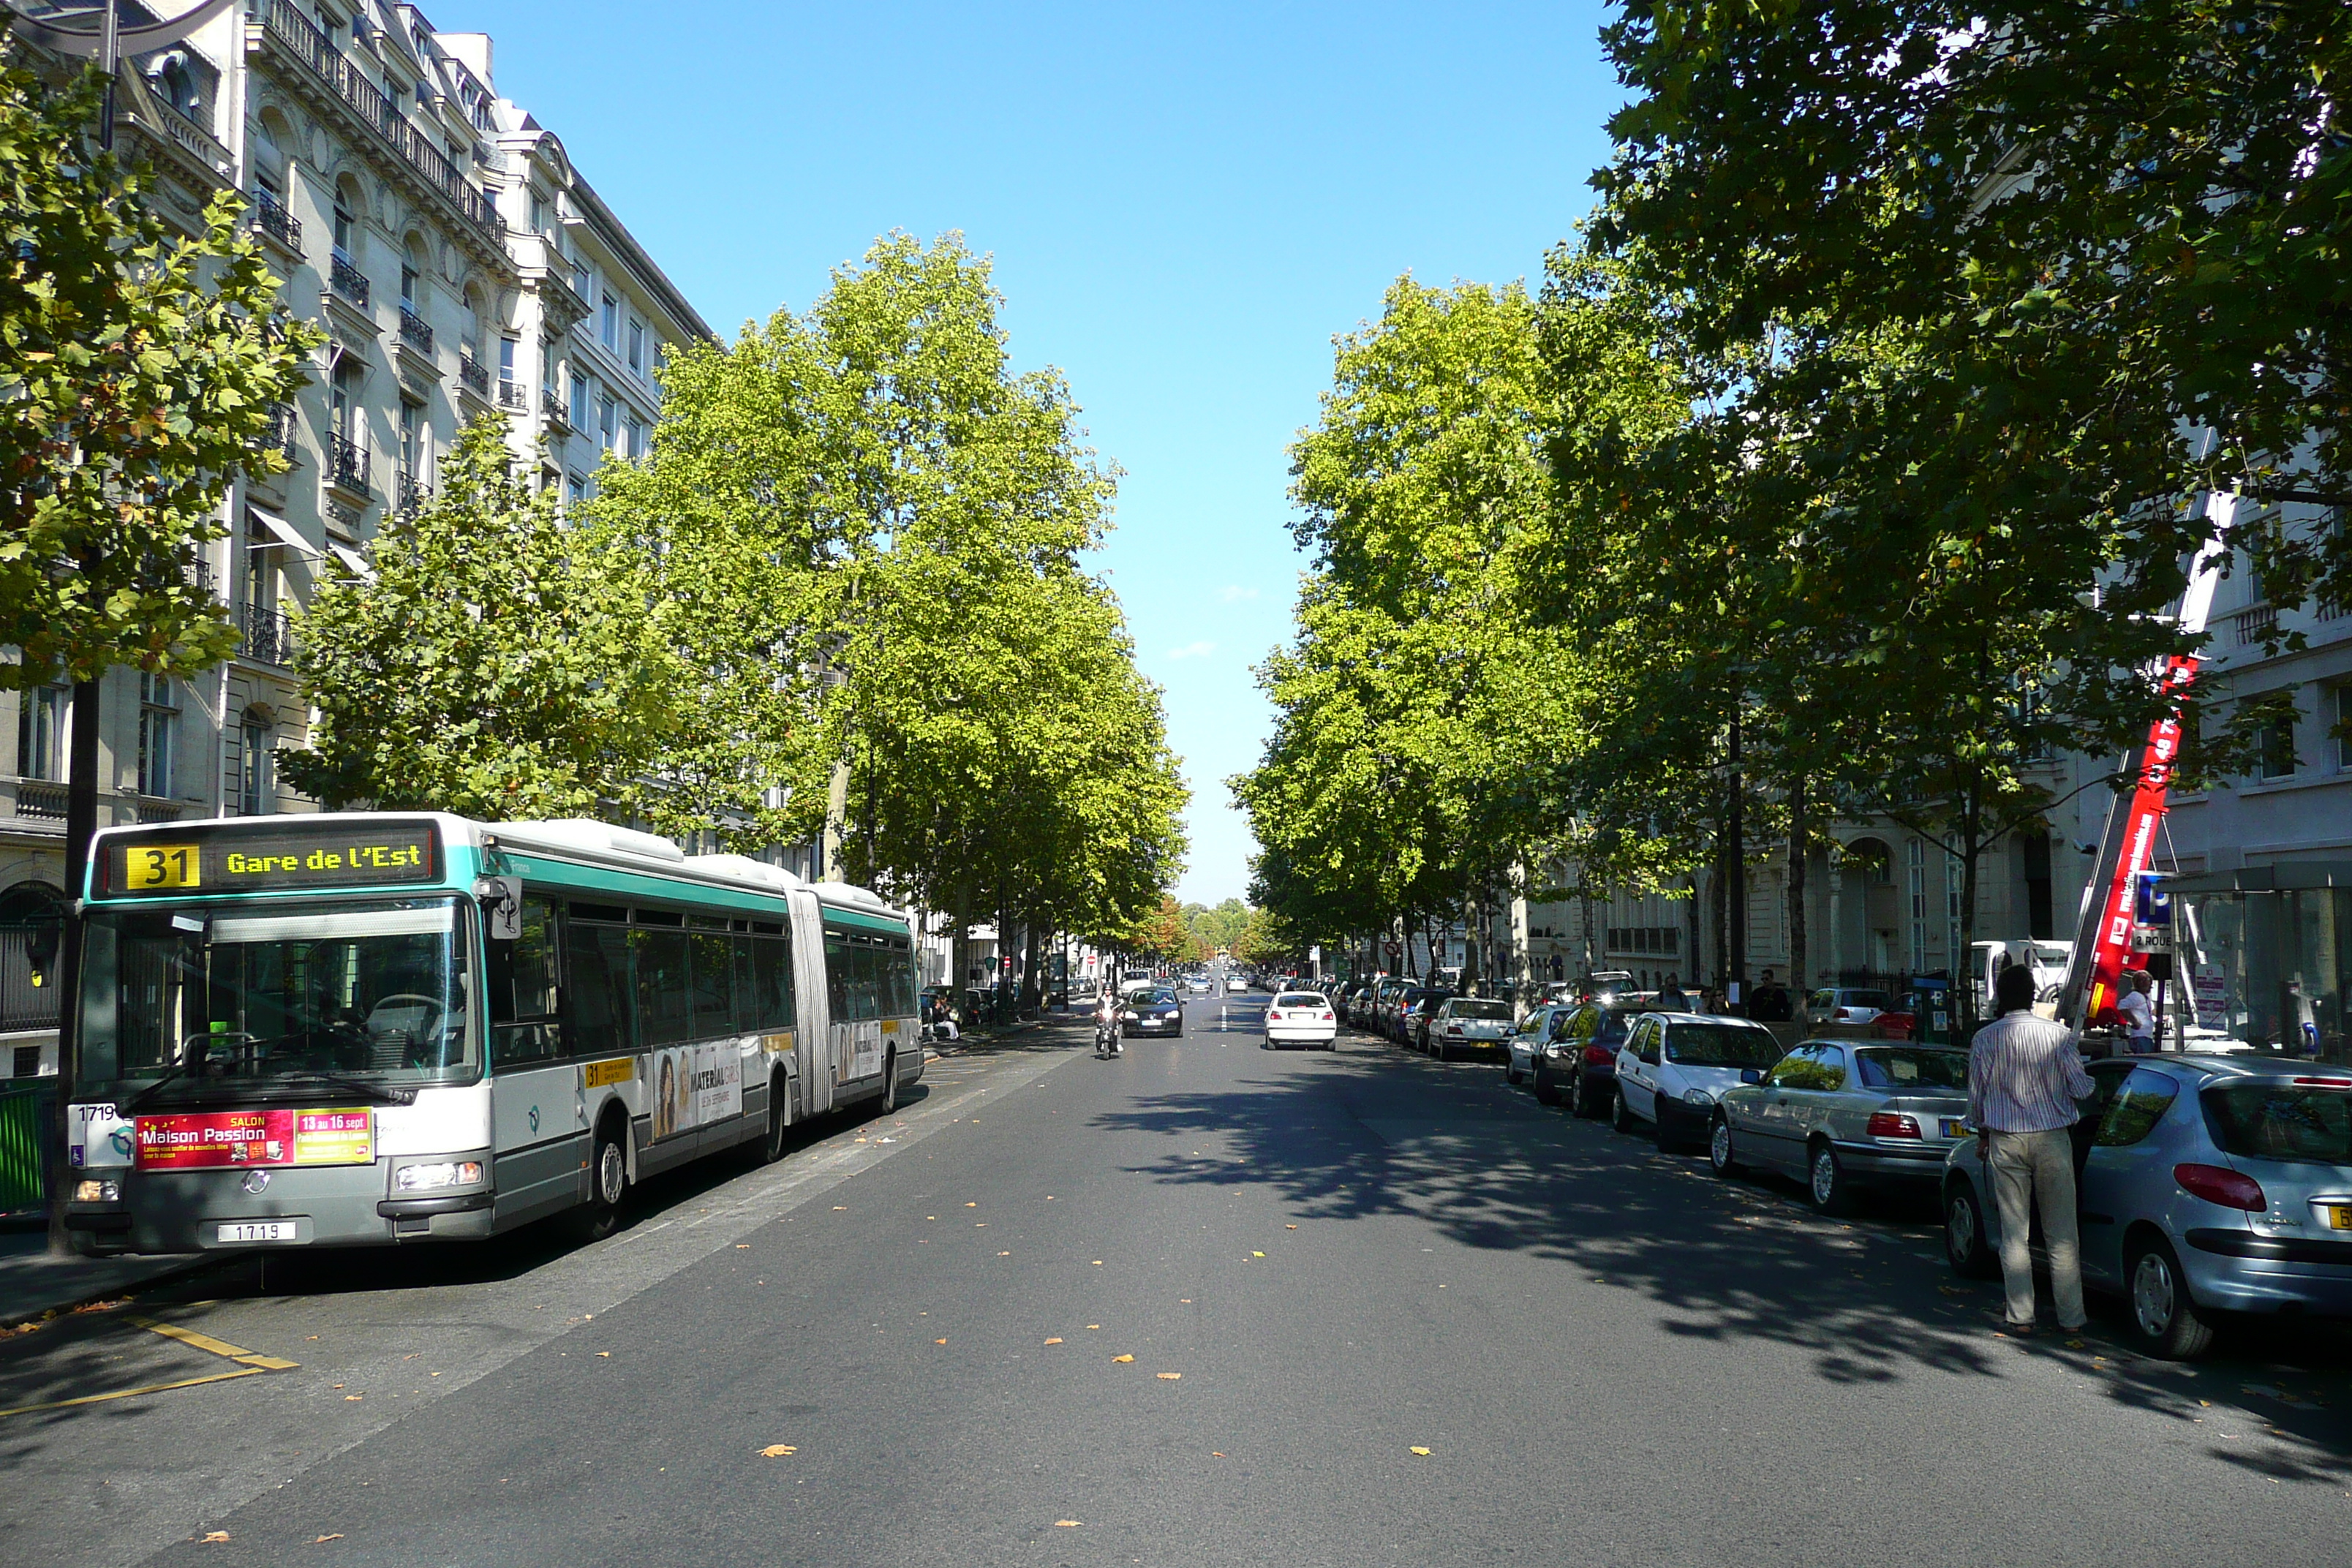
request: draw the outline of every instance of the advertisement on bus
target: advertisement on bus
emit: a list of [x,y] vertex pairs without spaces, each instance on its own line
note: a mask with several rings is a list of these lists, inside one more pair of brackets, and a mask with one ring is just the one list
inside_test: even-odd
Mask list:
[[258,1166],[304,1166],[369,1163],[373,1160],[373,1115],[366,1108],[310,1109],[265,1109],[138,1116],[134,1126],[135,1165],[143,1171]]
[[653,1091],[652,1134],[656,1141],[704,1125],[741,1114],[741,1052],[733,1041],[666,1048],[651,1053],[650,1079]]

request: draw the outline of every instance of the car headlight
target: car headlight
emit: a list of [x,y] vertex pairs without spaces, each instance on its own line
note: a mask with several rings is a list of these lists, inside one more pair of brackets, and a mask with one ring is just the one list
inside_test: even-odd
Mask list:
[[1121,1016],[1123,1021],[1139,1021],[1139,1015],[1131,1011],[1122,1013]]
[[1705,1108],[1713,1105],[1715,1097],[1706,1089],[1692,1088],[1685,1090],[1681,1098],[1684,1104],[1696,1108]]
[[120,1184],[112,1180],[81,1180],[77,1185],[74,1196],[77,1203],[112,1203],[120,1201],[121,1192]]
[[404,1167],[395,1172],[394,1185],[400,1190],[412,1192],[479,1184],[483,1178],[483,1167],[480,1162],[462,1161],[415,1164]]

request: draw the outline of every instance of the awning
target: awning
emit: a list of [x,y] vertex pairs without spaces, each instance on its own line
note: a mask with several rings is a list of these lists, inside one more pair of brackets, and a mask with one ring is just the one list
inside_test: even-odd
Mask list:
[[330,550],[350,569],[353,575],[363,581],[373,581],[375,576],[373,568],[358,548],[342,543],[331,538],[328,542]]
[[258,523],[273,538],[247,548],[268,548],[281,544],[308,555],[323,558],[320,550],[306,540],[281,518],[253,506],[247,508],[250,520]]

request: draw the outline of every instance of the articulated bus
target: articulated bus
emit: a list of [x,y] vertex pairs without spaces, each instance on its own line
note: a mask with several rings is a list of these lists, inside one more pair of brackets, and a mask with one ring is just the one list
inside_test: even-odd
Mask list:
[[588,820],[483,825],[448,815],[370,813],[231,819],[107,829],[95,838],[84,902],[79,1070],[68,1103],[71,1234],[86,1253],[173,1253],[249,1247],[385,1245],[488,1236],[567,1210],[593,1236],[607,1231],[630,1184],[688,1161],[759,1141],[777,1159],[794,1121],[865,1101],[889,1105],[923,1074],[911,921],[869,890],[802,879],[741,856],[688,856],[665,839]]

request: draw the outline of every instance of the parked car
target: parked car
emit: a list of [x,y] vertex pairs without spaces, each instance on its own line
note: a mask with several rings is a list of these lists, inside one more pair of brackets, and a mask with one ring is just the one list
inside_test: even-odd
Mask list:
[[1286,991],[1276,994],[1265,1008],[1264,1046],[1268,1049],[1293,1043],[1335,1050],[1338,1021],[1330,998],[1318,992]]
[[1719,1095],[1708,1134],[1710,1162],[1718,1174],[1732,1174],[1742,1165],[1781,1171],[1802,1181],[1815,1207],[1825,1214],[1844,1214],[1865,1188],[1939,1180],[1954,1141],[1966,1137],[1968,1052],[1919,1046],[1807,1040],[1791,1048],[1756,1085],[1728,1089]]
[[1360,1028],[1366,1026],[1368,1011],[1373,993],[1373,986],[1369,983],[1358,983],[1344,989],[1339,999],[1339,1009],[1345,1022],[1351,1026]]
[[[1562,1023],[1576,1011],[1573,1006],[1549,1003],[1537,1005],[1519,1020],[1507,1043],[1507,1081],[1515,1085],[1533,1079],[1546,1047],[1553,1041],[1555,1026]],[[1549,1103],[1556,1102],[1556,1093]]]
[[1416,1049],[1424,1048],[1420,1027],[1427,1013],[1452,996],[1452,992],[1438,988],[1415,986],[1401,994],[1386,1017],[1387,1034],[1396,1043]]
[[1816,990],[1810,998],[1809,1005],[1813,1023],[1869,1024],[1894,1006],[1892,999],[1885,991],[1873,988],[1828,987]]
[[1142,991],[1130,991],[1122,999],[1121,1023],[1123,1036],[1157,1034],[1181,1037],[1183,1032],[1182,1006],[1173,987],[1160,985]]
[[1369,1024],[1373,1032],[1394,1038],[1391,1026],[1403,993],[1420,987],[1420,982],[1409,976],[1387,976],[1377,983],[1371,1005]]
[[1640,1005],[1590,1002],[1578,1005],[1565,1023],[1556,1026],[1555,1037],[1538,1062],[1533,1085],[1537,1100],[1545,1104],[1558,1104],[1566,1096],[1575,1116],[1592,1120],[1606,1114],[1614,1094],[1615,1060],[1633,1019],[1643,1010]]
[[1511,1005],[1502,1000],[1455,996],[1440,1000],[1423,1013],[1417,1029],[1417,1047],[1443,1062],[1459,1054],[1487,1053],[1507,1049],[1513,1029]]
[[[2086,1287],[2123,1296],[2131,1335],[2149,1355],[2189,1359],[2209,1349],[2222,1313],[2352,1317],[2352,1073],[2343,1068],[2230,1055],[2135,1058],[2089,1063],[2096,1090],[2076,1140],[2083,1269]],[[1944,1175],[1947,1254],[1957,1272],[1990,1278],[1997,1271],[1998,1215],[1971,1137],[1952,1147]]]
[[1620,1133],[1633,1131],[1638,1121],[1650,1123],[1662,1150],[1697,1142],[1706,1137],[1717,1095],[1744,1082],[1758,1082],[1783,1054],[1777,1039],[1764,1026],[1748,1020],[1680,1013],[1646,1013],[1636,1019],[1617,1056],[1613,1126]]

